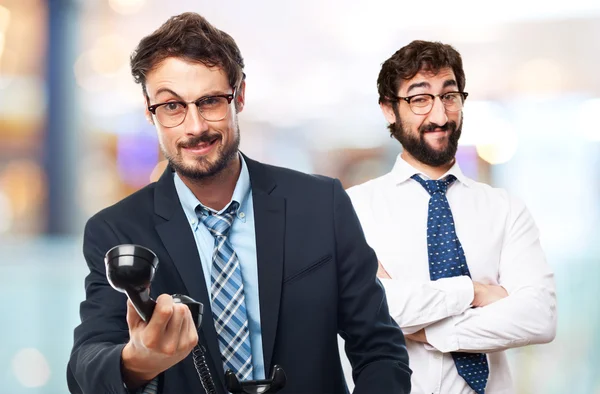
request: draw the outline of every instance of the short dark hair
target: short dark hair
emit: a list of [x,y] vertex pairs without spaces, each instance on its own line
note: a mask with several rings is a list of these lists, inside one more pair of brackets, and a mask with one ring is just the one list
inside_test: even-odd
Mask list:
[[202,63],[207,67],[221,67],[227,75],[231,87],[237,88],[245,77],[243,70],[244,62],[240,51],[232,36],[214,27],[203,17],[197,13],[187,12],[170,18],[160,27],[150,35],[143,38],[132,54],[130,59],[131,71],[136,83],[141,84],[146,95],[146,79],[149,72],[166,58],[175,57],[194,62]]
[[379,103],[388,102],[397,96],[398,89],[402,80],[408,80],[412,78],[421,70],[430,71],[436,74],[443,68],[450,67],[453,71],[455,76],[459,91],[463,91],[465,86],[465,76],[463,68],[461,55],[452,46],[438,42],[434,42],[415,40],[397,51],[388,59],[383,64],[377,80],[377,84],[379,96]]

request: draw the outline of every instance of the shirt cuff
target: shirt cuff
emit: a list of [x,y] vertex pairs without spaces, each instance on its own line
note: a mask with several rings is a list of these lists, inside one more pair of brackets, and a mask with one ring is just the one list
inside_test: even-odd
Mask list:
[[458,338],[455,331],[455,325],[454,320],[456,319],[452,316],[430,325],[425,328],[425,333],[427,341],[429,344],[442,353],[447,353],[459,350]]
[[431,282],[431,286],[443,292],[446,296],[447,316],[453,316],[461,314],[470,308],[474,298],[474,288],[473,283],[470,277],[464,275],[447,278],[442,278]]
[[132,390],[128,389],[124,382],[123,385],[129,394],[157,394],[158,392],[158,377],[156,377],[146,385],[142,388],[136,390]]
[[159,377],[155,378],[144,387],[143,391],[140,390],[138,393],[141,394],[157,394],[158,392],[158,378]]

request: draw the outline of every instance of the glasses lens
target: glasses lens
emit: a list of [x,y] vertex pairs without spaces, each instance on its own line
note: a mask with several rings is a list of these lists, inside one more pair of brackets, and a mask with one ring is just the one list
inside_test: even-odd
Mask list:
[[167,103],[158,107],[155,112],[159,123],[165,127],[174,127],[182,123],[185,117],[187,109],[186,105],[178,102],[174,102],[170,103]]
[[198,108],[202,117],[208,121],[219,121],[225,118],[227,114],[229,107],[229,101],[224,97],[208,97],[198,102]]
[[462,94],[457,92],[449,93],[442,96],[442,101],[447,111],[456,112],[462,109],[463,103],[463,98]]
[[432,107],[433,101],[432,97],[428,95],[416,95],[411,98],[409,102],[412,112],[419,115],[426,114],[430,111]]

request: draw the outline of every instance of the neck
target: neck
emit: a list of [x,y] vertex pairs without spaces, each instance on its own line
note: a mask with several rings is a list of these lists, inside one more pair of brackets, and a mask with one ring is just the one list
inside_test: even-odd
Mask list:
[[225,207],[231,200],[241,171],[241,160],[238,153],[223,170],[213,176],[198,180],[184,177],[180,175],[183,182],[192,192],[199,201],[206,207],[219,211]]
[[401,157],[409,164],[432,179],[436,180],[443,176],[453,165],[455,162],[455,158],[452,159],[447,163],[440,166],[431,166],[423,163],[417,160],[406,151],[405,150],[401,153]]

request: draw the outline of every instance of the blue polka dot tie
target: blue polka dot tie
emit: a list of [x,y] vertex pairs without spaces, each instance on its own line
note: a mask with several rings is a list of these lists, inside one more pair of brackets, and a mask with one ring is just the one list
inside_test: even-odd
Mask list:
[[[456,234],[454,221],[446,195],[447,187],[457,179],[452,174],[441,180],[425,180],[415,174],[411,178],[421,184],[430,195],[428,214],[427,237],[430,279],[434,281],[443,278],[465,275],[470,276],[464,252]],[[458,373],[477,394],[484,394],[489,374],[489,369],[486,355],[482,353],[453,352],[452,354]]]
[[215,327],[218,337],[224,368],[232,370],[240,380],[253,380],[253,369],[247,312],[244,293],[244,289],[239,260],[228,238],[229,233],[239,206],[234,200],[224,214],[215,214],[200,206],[197,210],[200,219],[215,239],[211,276],[211,287],[212,311]]

